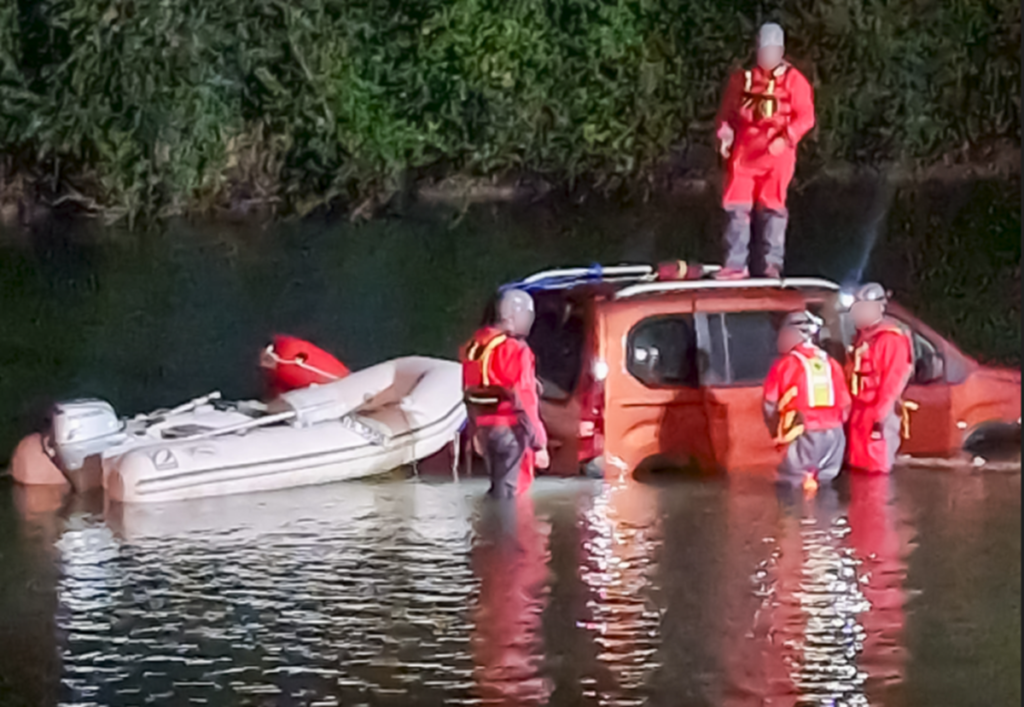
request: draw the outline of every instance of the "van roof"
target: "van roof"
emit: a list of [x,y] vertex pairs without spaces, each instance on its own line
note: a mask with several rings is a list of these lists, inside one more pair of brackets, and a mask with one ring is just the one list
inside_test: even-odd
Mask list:
[[[616,301],[634,297],[688,291],[714,291],[718,294],[724,294],[723,290],[741,292],[755,288],[796,289],[821,289],[837,291],[841,288],[837,283],[823,278],[803,277],[774,279],[770,278],[751,278],[733,281],[725,281],[708,278],[685,280],[658,281],[655,267],[645,264],[625,264],[612,266],[594,265],[587,267],[564,268],[541,271],[516,282],[505,284],[502,289],[523,289],[531,293],[582,288],[597,289],[608,292]],[[704,266],[705,272],[712,275],[721,266]]]

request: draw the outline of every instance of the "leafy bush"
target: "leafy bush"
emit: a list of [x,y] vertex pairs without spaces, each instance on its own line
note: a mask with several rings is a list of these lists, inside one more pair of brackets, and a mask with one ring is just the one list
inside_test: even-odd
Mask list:
[[825,0],[821,2],[727,0],[297,0],[6,0],[0,7],[0,149],[8,169],[31,174],[49,196],[94,203],[108,213],[160,215],[227,200],[281,198],[294,205],[340,196],[351,199],[397,188],[406,170],[424,168],[482,176],[524,169],[570,179],[643,176],[671,149],[710,141],[711,121],[728,71],[748,56],[758,22],[776,18],[787,28],[791,55],[816,84],[820,127],[804,149],[807,162],[924,160],[994,137],[1020,138],[1020,6],[1008,0],[905,0]]

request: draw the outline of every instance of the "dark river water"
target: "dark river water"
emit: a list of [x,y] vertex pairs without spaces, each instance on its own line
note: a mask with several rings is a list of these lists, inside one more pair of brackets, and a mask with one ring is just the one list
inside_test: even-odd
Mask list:
[[768,481],[602,485],[581,480],[540,479],[530,500],[513,510],[483,501],[483,479],[391,479],[163,506],[102,508],[101,501],[53,512],[45,498],[3,487],[0,602],[0,700],[4,704],[134,705],[145,704],[286,705],[522,704],[667,705],[1014,705],[1020,701],[1020,474],[965,475],[915,470],[887,478],[853,478],[845,489],[822,491],[813,499],[779,497]]
[[[530,500],[514,510],[483,502],[484,481],[426,469],[419,480],[402,471],[380,480],[164,506],[105,508],[101,498],[66,499],[0,481],[0,705],[405,705],[409,704],[782,705],[1007,705],[1020,703],[1020,474],[903,470],[888,479],[858,479],[809,499],[780,497],[768,481],[740,477],[703,483],[665,479],[615,486],[575,479],[540,479]],[[128,414],[220,389],[228,398],[257,394],[256,354],[273,331],[308,337],[356,368],[409,352],[451,357],[479,320],[485,300],[498,284],[547,266],[677,258],[718,260],[719,214],[702,195],[624,207],[601,203],[470,208],[466,213],[411,208],[402,216],[359,225],[317,221],[267,227],[176,224],[143,234],[68,225],[0,237],[0,465],[54,398],[100,395]],[[789,274],[855,275],[862,262],[930,322],[976,356],[1019,361],[1020,187],[981,183],[937,194],[899,193],[892,199],[869,185],[837,195],[825,185],[794,196]]]

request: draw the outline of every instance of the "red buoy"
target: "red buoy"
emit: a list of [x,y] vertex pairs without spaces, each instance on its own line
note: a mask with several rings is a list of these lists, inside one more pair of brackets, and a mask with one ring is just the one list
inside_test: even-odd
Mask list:
[[284,335],[274,335],[272,342],[261,354],[260,365],[264,370],[267,383],[273,395],[315,384],[322,384],[343,378],[350,373],[349,369],[335,357],[309,342],[292,336]]

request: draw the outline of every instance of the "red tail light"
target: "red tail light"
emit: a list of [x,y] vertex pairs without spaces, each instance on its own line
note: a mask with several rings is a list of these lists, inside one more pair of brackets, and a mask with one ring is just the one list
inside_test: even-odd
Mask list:
[[578,437],[579,442],[578,461],[585,462],[604,454],[604,409],[605,387],[604,382],[607,375],[607,365],[601,360],[594,362],[584,373],[581,383],[580,410]]

